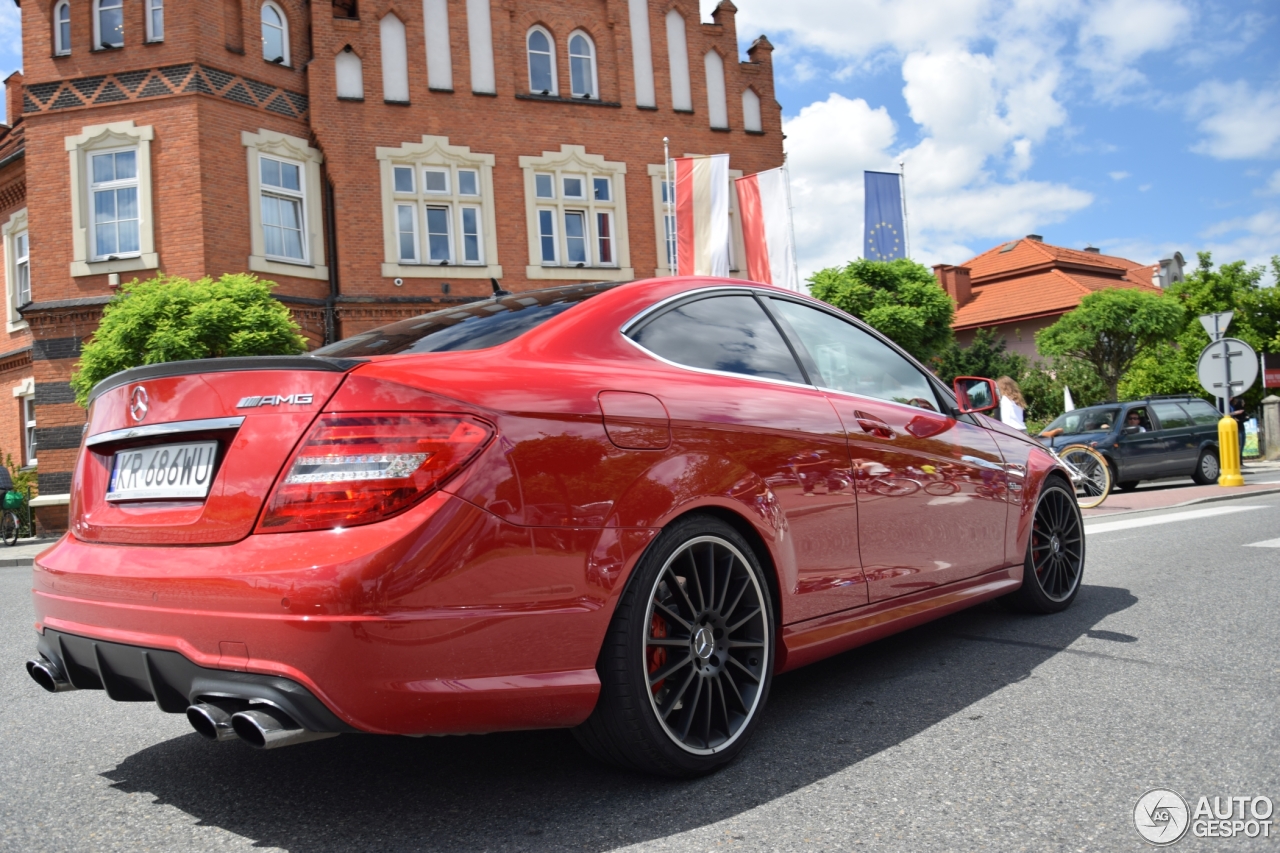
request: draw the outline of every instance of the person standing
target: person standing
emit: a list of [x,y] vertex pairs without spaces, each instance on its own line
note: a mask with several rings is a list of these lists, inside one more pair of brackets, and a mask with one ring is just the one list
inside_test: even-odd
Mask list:
[[1238,430],[1238,443],[1241,461],[1243,460],[1244,452],[1245,436],[1246,408],[1244,398],[1240,396],[1230,398],[1229,404],[1230,416],[1236,421]]
[[1006,375],[999,378],[996,382],[997,388],[1000,395],[1000,418],[1003,423],[1025,433],[1026,429],[1024,414],[1027,407],[1025,400],[1016,381]]

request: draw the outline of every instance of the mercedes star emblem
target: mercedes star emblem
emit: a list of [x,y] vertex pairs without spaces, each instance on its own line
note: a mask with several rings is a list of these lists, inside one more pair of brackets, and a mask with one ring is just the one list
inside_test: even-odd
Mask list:
[[147,392],[143,386],[138,386],[132,392],[129,412],[133,419],[140,422],[146,417],[149,409],[149,401]]

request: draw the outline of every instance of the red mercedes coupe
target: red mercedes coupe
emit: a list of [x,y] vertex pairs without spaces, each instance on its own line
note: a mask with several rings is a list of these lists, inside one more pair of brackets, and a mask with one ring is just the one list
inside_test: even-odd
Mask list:
[[834,308],[788,291],[734,280],[672,278],[507,294],[384,326],[301,357],[236,358],[151,365],[122,372],[96,386],[72,488],[69,534],[35,560],[33,588],[39,653],[27,670],[46,690],[100,689],[116,701],[146,701],[187,717],[202,736],[270,748],[352,732],[422,736],[570,726],[588,751],[618,765],[679,777],[709,772],[737,755],[761,717],[774,675],[995,597],[1021,610],[1045,613],[1067,608],[1079,590],[1084,562],[1084,529],[1068,475],[1042,446],[982,415],[997,399],[988,380],[958,380],[955,395],[889,340]]

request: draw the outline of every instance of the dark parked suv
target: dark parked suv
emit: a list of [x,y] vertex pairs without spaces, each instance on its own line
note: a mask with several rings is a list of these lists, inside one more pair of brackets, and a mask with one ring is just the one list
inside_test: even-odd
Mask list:
[[1115,487],[1121,490],[1135,488],[1139,481],[1188,475],[1201,485],[1215,483],[1219,475],[1217,422],[1222,418],[1212,405],[1199,398],[1188,396],[1154,397],[1129,402],[1101,404],[1065,413],[1047,426],[1045,432],[1061,429],[1062,433],[1044,441],[1056,449],[1070,444],[1083,443],[1094,447],[1106,457],[1111,466]]

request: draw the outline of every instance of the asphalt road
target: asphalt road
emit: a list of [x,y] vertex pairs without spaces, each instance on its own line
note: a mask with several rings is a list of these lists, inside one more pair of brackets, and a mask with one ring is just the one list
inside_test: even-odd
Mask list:
[[[29,680],[22,665],[34,648],[27,568],[0,568],[0,849],[29,851],[179,851],[618,850],[1142,850],[1132,816],[1139,795],[1151,787],[1166,786],[1188,798],[1267,795],[1280,806],[1280,547],[1248,547],[1248,543],[1280,539],[1280,496],[1268,496],[1092,522],[1084,586],[1072,610],[1050,617],[1011,616],[994,605],[979,607],[777,679],[764,722],[739,762],[711,778],[677,783],[616,772],[588,760],[564,731],[421,740],[348,736],[271,752],[256,752],[240,743],[208,744],[190,731],[183,717],[164,715],[148,704],[113,704],[99,691],[48,695]],[[1175,850],[1280,850],[1280,841],[1186,838]]]

